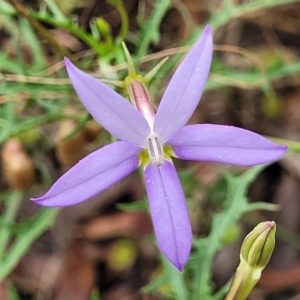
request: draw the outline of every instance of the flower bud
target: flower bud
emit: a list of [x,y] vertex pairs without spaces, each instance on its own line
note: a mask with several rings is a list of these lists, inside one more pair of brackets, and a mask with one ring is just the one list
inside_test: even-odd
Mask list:
[[240,254],[240,258],[241,260],[236,272],[225,300],[245,300],[248,296],[261,277],[261,273],[266,266],[272,254],[275,244],[275,239],[276,225],[274,221],[267,221],[259,224],[247,235],[242,244]]
[[103,36],[105,38],[112,38],[112,34],[110,25],[104,18],[100,17],[98,18],[96,18],[96,22],[95,22],[98,29],[102,37]]
[[125,43],[123,43],[123,47],[124,53],[126,57],[128,68],[128,75],[125,79],[125,88],[131,102],[136,108],[145,118],[150,126],[152,127],[154,123],[155,114],[150,98],[146,84],[145,80],[142,76],[137,74],[131,57]]
[[153,125],[154,121],[155,114],[151,103],[149,94],[146,86],[143,82],[141,78],[132,79],[128,76],[125,82],[126,82],[126,89],[128,93],[130,100],[135,107],[139,110],[142,115],[144,116],[148,123]]
[[274,221],[266,221],[268,222],[263,222],[257,225],[246,237],[241,247],[241,256],[247,263],[251,267],[265,267],[267,264],[271,256],[275,246],[275,239],[276,225]]

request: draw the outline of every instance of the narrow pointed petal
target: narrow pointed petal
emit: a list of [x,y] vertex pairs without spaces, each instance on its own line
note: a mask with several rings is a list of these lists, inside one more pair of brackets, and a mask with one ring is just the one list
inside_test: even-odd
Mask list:
[[57,207],[67,206],[77,204],[86,200],[99,193],[137,169],[138,165],[138,153],[142,148],[123,142],[117,142],[99,149],[86,157],[73,167],[58,180],[45,195],[39,198],[32,199],[42,206]]
[[178,270],[182,271],[190,253],[192,241],[192,235],[189,217],[182,188],[174,166],[171,162],[164,161],[162,165],[158,167],[154,164],[148,165],[145,170],[145,183],[147,191],[152,219],[156,237],[161,250],[168,259]]
[[154,131],[160,136],[162,144],[165,142],[171,137],[187,123],[193,113],[199,102],[209,73],[212,58],[213,46],[213,38],[211,28],[206,26],[201,38],[183,60],[174,74],[164,94],[158,109],[154,125]]
[[243,166],[247,166],[267,163],[280,158],[287,151],[287,146],[280,145],[276,144],[253,132],[231,126],[208,124],[199,124],[197,125],[185,126],[168,141],[168,143],[173,149],[177,157],[182,159],[193,160],[207,161],[224,163]]
[[83,72],[76,67],[65,57],[65,63],[69,77],[81,101],[94,118],[112,134],[116,136],[119,139],[135,145],[143,145],[146,137],[149,135],[150,131],[149,125],[143,116],[124,98],[99,80]]

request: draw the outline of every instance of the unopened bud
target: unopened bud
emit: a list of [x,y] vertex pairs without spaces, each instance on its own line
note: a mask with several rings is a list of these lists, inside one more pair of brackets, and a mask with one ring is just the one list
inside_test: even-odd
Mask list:
[[275,239],[276,225],[274,221],[266,221],[268,222],[263,222],[257,225],[245,238],[241,247],[241,256],[247,263],[251,267],[265,267],[267,264],[271,256],[275,246]]
[[241,260],[235,275],[225,299],[226,300],[245,300],[256,285],[261,276],[261,273],[268,263],[274,249],[275,243],[275,239],[276,225],[274,221],[267,221],[259,224],[246,236],[241,247],[240,258]]
[[102,37],[103,36],[104,38],[111,37],[112,37],[110,24],[103,18],[99,17],[100,18],[96,18],[96,25]]
[[134,65],[133,61],[127,48],[124,42],[122,45],[123,47],[124,53],[126,57],[128,69],[128,75],[125,79],[125,88],[128,94],[129,98],[131,102],[136,108],[145,118],[151,127],[154,123],[155,113],[151,102],[147,87],[145,83],[145,79],[140,75],[137,74]]
[[138,78],[136,79],[132,79],[128,76],[125,82],[126,84],[126,89],[129,95],[129,97],[132,103],[140,112],[145,118],[147,120],[148,124],[152,124],[153,126],[155,114],[151,103],[149,94],[146,85],[141,81],[143,80]]
[[28,189],[35,181],[35,174],[34,165],[31,159],[26,152],[21,143],[17,138],[11,138],[7,140],[3,146],[1,157],[3,165],[4,177],[10,188],[20,190],[22,191]]

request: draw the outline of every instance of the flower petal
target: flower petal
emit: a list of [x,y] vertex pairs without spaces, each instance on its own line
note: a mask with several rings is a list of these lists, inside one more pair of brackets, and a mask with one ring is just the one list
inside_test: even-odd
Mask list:
[[83,72],[77,68],[65,57],[65,63],[69,77],[80,99],[86,108],[97,121],[111,133],[121,140],[137,145],[141,146],[144,144],[145,138],[149,135],[150,131],[149,125],[143,116],[124,98],[99,80]]
[[191,249],[192,235],[189,217],[182,188],[174,166],[171,162],[165,161],[159,167],[154,164],[149,164],[145,170],[145,181],[154,228],[159,247],[168,259],[177,269],[182,270],[188,258]]
[[231,126],[208,124],[199,124],[197,125],[185,126],[171,139],[167,142],[173,149],[177,157],[183,159],[217,162],[245,166],[261,164],[270,162],[279,158],[286,152],[288,146],[278,145],[253,132]]
[[32,199],[42,206],[57,207],[73,205],[84,201],[99,193],[135,170],[138,166],[138,153],[142,148],[123,142],[117,142],[106,146],[92,153],[79,162],[59,179],[43,197]]
[[211,28],[207,25],[200,39],[189,53],[185,57],[175,72],[164,94],[157,111],[154,126],[154,132],[160,136],[162,143],[166,142],[170,137],[184,126],[190,118],[199,102],[209,73],[211,63],[213,48],[213,38]]

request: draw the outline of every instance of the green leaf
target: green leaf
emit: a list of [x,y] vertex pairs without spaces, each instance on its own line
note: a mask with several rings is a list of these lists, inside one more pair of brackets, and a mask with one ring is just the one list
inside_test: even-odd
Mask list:
[[156,0],[153,9],[152,14],[148,18],[148,20],[143,23],[140,34],[140,41],[137,47],[137,51],[136,56],[137,60],[139,59],[148,52],[149,45],[153,42],[154,43],[158,43],[160,36],[160,27],[162,20],[165,15],[171,4],[171,0],[163,0],[165,1]]

